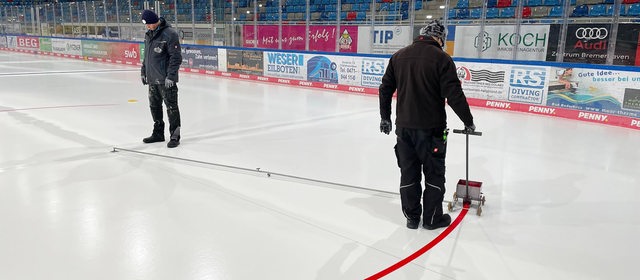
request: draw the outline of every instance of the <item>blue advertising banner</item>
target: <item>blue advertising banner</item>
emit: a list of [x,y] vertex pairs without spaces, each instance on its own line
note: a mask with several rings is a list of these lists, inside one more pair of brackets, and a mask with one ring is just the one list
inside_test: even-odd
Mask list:
[[218,70],[218,49],[216,48],[196,46],[185,46],[181,49],[182,53],[182,67],[207,70]]
[[553,75],[549,84],[548,89],[547,105],[555,107],[628,117],[640,118],[640,73],[636,72],[573,68],[558,68],[552,67],[551,71]]
[[337,67],[336,63],[332,61],[326,56],[315,56],[308,60],[307,69],[307,80],[312,81],[338,84],[338,76]]

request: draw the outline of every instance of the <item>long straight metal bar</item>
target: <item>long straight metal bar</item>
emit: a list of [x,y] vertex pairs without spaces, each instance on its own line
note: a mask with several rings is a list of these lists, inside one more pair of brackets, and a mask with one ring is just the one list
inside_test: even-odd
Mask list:
[[117,0],[115,0],[116,14],[116,19],[118,30],[118,39],[122,39],[121,35],[122,31],[122,28],[120,20],[120,14],[119,1]]
[[52,5],[52,9],[53,27],[52,31],[50,35],[51,36],[55,36],[56,32],[56,26],[57,22],[55,8],[56,3],[53,3]]
[[62,35],[66,35],[65,31],[65,27],[64,22],[65,24],[64,11],[64,3],[60,3],[60,15],[61,23]]
[[259,169],[260,168],[254,169],[222,164],[203,161],[196,160],[177,157],[157,154],[150,153],[127,149],[117,147],[113,147],[112,153],[121,151],[145,155],[183,161],[225,168],[234,170],[238,170],[266,175],[269,177],[280,177],[302,181],[317,183],[336,186],[357,190],[378,193],[382,193],[397,196],[399,193],[380,190],[368,188],[345,184],[321,180],[287,174],[267,171]]
[[609,65],[613,65],[614,61],[615,51],[617,39],[619,23],[619,19],[621,10],[621,5],[623,0],[615,0],[613,7],[613,14],[611,26],[610,30],[611,30],[609,38],[607,53],[606,64]]
[[103,11],[105,27],[105,38],[109,38],[109,29],[107,13],[107,9],[106,0],[104,0],[102,1],[103,7]]
[[556,57],[556,62],[563,62],[564,58],[567,31],[568,29],[568,23],[571,13],[570,9],[571,5],[570,0],[564,0],[563,7],[563,16],[561,28],[560,33],[558,38],[559,38]]
[[305,50],[309,52],[310,42],[310,36],[309,36],[311,16],[310,8],[311,4],[311,0],[306,0],[305,13],[306,17],[305,18]]
[[[283,29],[282,22],[282,0],[278,0],[278,49],[281,50],[282,50],[282,27]],[[309,34],[305,35],[308,36],[308,35]]]
[[209,13],[211,16],[211,44],[212,46],[215,45],[216,39],[216,26],[215,21],[216,23],[216,18],[215,9],[213,5],[213,0],[209,0]]
[[339,0],[337,1],[336,10],[336,33],[334,39],[335,37],[335,52],[340,52],[339,43],[339,39],[341,35],[341,16],[342,6],[342,2],[343,1]]
[[89,29],[90,31],[88,17],[87,1],[83,1],[84,8],[84,12],[86,28],[86,36],[88,39],[89,35]]
[[195,21],[196,23],[195,14],[195,0],[191,0],[191,22],[192,36],[192,40],[191,44],[197,44],[196,42],[196,38]]

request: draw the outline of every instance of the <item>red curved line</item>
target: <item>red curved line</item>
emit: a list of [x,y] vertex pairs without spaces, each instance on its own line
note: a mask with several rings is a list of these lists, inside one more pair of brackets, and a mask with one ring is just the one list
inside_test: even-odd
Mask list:
[[465,205],[462,210],[454,221],[441,233],[434,239],[423,247],[406,258],[387,268],[365,279],[367,280],[374,279],[379,279],[394,271],[412,261],[423,254],[429,250],[441,241],[458,226],[469,210],[469,206]]

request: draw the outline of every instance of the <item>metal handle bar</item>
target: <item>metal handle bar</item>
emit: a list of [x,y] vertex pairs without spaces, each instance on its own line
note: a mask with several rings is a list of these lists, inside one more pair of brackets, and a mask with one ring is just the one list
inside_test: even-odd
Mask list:
[[453,132],[459,134],[464,134],[478,136],[482,136],[482,132],[478,131],[468,132],[466,130],[462,129],[454,129]]

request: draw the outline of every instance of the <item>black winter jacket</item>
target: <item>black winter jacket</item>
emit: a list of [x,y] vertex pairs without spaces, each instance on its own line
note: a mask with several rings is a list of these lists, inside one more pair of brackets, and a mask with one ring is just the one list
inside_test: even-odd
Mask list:
[[418,36],[412,44],[398,51],[390,58],[389,63],[379,88],[380,114],[382,119],[390,120],[391,112],[392,97],[397,88],[396,121],[396,126],[405,128],[420,129],[428,129],[446,127],[446,121],[445,100],[466,126],[473,125],[473,118],[456,71],[456,67],[450,56],[442,50],[438,43],[429,37]]
[[141,75],[146,77],[149,84],[164,84],[165,77],[177,83],[179,70],[182,61],[181,50],[178,33],[166,22],[164,18],[160,18],[160,24],[154,31],[148,30],[145,35],[144,56],[141,71]]

